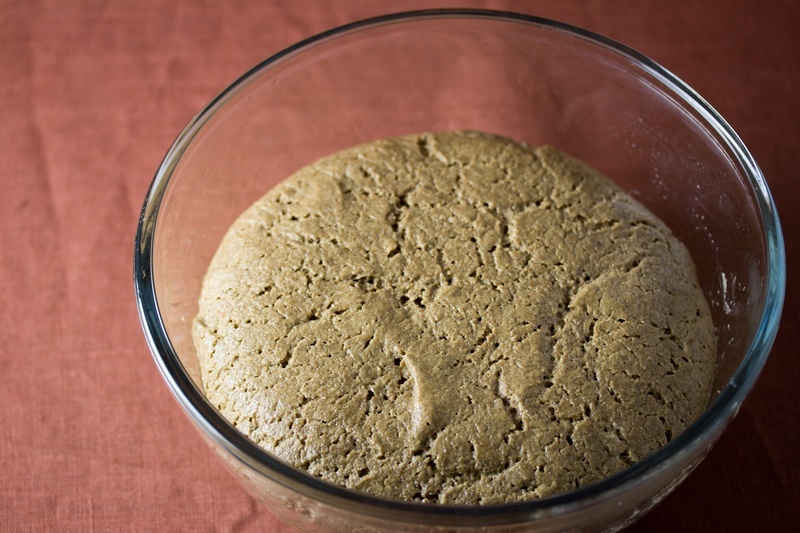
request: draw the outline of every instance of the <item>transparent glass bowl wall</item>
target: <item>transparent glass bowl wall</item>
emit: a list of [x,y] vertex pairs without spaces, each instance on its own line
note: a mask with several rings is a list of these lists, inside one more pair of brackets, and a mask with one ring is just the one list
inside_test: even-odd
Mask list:
[[[207,442],[245,487],[275,514],[300,528],[316,531],[474,529],[484,531],[558,531],[573,528],[600,530],[615,528],[634,520],[677,486],[708,451],[735,414],[761,370],[776,333],[785,283],[783,244],[777,216],[762,174],[735,133],[699,96],[664,69],[639,54],[607,39],[550,21],[505,13],[463,10],[418,12],[388,16],[339,28],[303,42],[267,60],[229,87],[190,123],[168,153],[146,198],[137,238],[134,269],[138,304],[145,334],[166,383]],[[476,129],[502,134],[533,145],[553,144],[606,173],[666,221],[692,252],[704,290],[711,305],[719,337],[719,362],[712,402],[702,418],[655,455],[605,481],[563,495],[522,504],[485,507],[456,507],[387,501],[333,487],[277,461],[240,435],[204,400],[190,331],[204,272],[226,229],[247,206],[296,169],[336,150],[381,137],[449,129]]]

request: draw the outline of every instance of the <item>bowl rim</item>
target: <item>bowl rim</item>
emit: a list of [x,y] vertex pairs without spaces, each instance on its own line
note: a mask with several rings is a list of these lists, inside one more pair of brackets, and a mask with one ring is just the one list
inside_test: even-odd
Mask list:
[[[163,378],[178,402],[192,421],[219,445],[242,463],[283,486],[314,500],[362,514],[377,516],[399,513],[406,519],[425,520],[467,518],[472,524],[507,523],[514,520],[559,515],[614,496],[675,463],[705,443],[712,442],[735,415],[757,379],[766,361],[778,330],[786,283],[785,250],[779,218],[764,176],[753,157],[730,125],[697,93],[671,72],[641,53],[612,39],[572,25],[536,16],[498,10],[453,8],[449,9],[427,9],[392,13],[345,24],[304,39],[267,58],[246,72],[209,102],[188,124],[173,143],[159,167],[147,192],[138,224],[134,248],[134,286],[140,322],[149,348]],[[153,242],[160,208],[167,186],[180,158],[195,136],[215,112],[259,74],[310,48],[356,32],[389,24],[408,23],[446,18],[483,19],[532,25],[542,29],[566,33],[627,58],[667,87],[671,94],[695,110],[722,139],[737,158],[757,205],[763,227],[767,261],[764,305],[757,330],[745,356],[733,376],[699,418],[664,447],[626,469],[594,483],[565,493],[521,502],[485,505],[432,504],[385,499],[331,484],[280,461],[257,446],[236,429],[210,404],[184,368],[169,338],[158,305],[153,276]]]

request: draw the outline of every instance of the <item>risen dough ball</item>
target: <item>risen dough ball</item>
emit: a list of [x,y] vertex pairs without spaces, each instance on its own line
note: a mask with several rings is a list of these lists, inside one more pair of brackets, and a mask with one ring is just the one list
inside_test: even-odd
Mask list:
[[230,229],[208,270],[193,331],[207,397],[240,430],[273,455],[326,480],[380,496],[428,502],[486,504],[542,497],[582,486],[623,469],[667,443],[699,415],[707,403],[715,360],[715,339],[710,315],[688,252],[661,221],[598,172],[550,147],[534,149],[501,137],[475,132],[450,132],[382,140],[339,152],[300,170],[247,210]]

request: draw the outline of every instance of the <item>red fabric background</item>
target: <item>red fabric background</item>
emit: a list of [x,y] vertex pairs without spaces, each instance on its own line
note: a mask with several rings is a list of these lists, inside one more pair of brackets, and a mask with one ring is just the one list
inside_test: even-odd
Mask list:
[[[296,1],[181,2],[168,0],[0,0],[0,393],[0,530],[290,531],[254,503],[204,446],[170,395],[152,361],[138,323],[132,287],[132,255],[135,227],[146,189],[164,153],[185,124],[214,95],[255,63],[300,39],[333,26],[369,16],[410,8],[457,5],[449,2],[366,0],[348,2]],[[630,531],[785,531],[791,529],[800,506],[800,470],[794,445],[800,437],[800,406],[794,393],[800,378],[797,271],[799,266],[800,190],[796,183],[800,160],[800,33],[800,4],[790,0],[674,3],[651,0],[623,2],[541,0],[528,2],[463,0],[458,5],[510,9],[565,21],[615,38],[654,58],[699,91],[737,129],[765,172],[782,217],[788,254],[789,286],[781,331],[770,359],[752,395],[710,456],[680,488]]]

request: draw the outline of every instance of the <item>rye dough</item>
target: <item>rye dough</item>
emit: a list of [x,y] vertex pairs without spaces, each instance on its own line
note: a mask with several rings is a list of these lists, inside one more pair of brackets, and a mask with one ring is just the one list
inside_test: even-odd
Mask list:
[[502,137],[476,132],[447,132],[381,140],[336,153],[298,171],[249,208],[232,226],[207,271],[193,333],[207,397],[238,429],[275,456],[328,481],[375,495],[423,502],[486,504],[538,498],[583,486],[631,465],[673,439],[704,410],[709,395],[716,354],[712,319],[686,248],[659,219],[597,171],[551,147],[532,148]]

